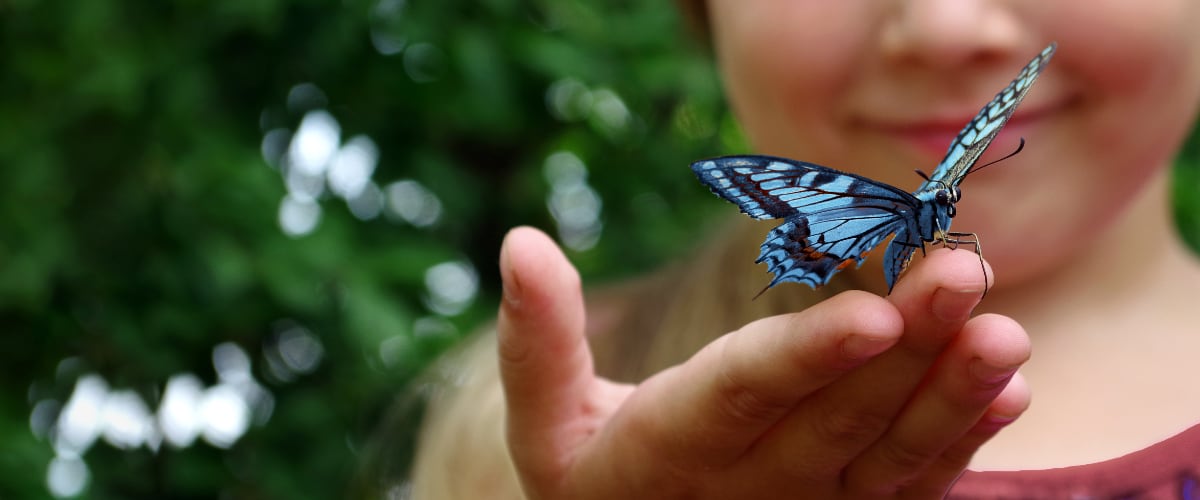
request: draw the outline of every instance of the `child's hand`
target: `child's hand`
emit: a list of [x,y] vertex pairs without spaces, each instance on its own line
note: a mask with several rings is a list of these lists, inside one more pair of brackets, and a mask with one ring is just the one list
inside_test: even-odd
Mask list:
[[1006,317],[986,315],[966,320],[983,292],[984,278],[975,252],[936,250],[908,272],[888,299],[863,292],[846,292],[801,312],[760,319],[714,341],[683,364],[661,372],[638,386],[617,384],[595,377],[584,333],[584,311],[578,275],[551,240],[540,232],[520,227],[507,236],[500,256],[506,296],[499,318],[500,367],[508,405],[508,445],[527,496],[534,499],[735,498],[940,498],[968,463],[975,450],[1028,405],[1029,392],[1015,371],[1029,356],[1029,340],[1021,327]]

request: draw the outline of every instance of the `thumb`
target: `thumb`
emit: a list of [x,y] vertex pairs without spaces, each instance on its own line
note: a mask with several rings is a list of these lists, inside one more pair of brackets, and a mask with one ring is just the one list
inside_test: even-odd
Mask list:
[[593,382],[592,358],[584,335],[585,315],[579,275],[555,244],[545,233],[529,227],[517,227],[507,234],[501,247],[500,264],[504,293],[498,320],[498,352],[502,382],[507,404],[507,426],[509,450],[522,475],[556,475],[574,440],[572,423],[577,421]]

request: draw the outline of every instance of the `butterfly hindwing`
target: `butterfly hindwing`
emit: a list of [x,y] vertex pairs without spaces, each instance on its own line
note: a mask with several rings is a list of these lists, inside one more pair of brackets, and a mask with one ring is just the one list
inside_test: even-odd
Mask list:
[[822,285],[836,272],[852,264],[861,264],[865,254],[892,233],[905,230],[919,201],[906,191],[862,177],[809,163],[766,156],[733,156],[700,161],[691,165],[697,176],[717,194],[738,205],[745,213],[757,219],[784,218],[785,222],[771,231],[762,245],[757,262],[765,262],[775,277],[769,286],[785,281],[804,283],[814,287]]
[[889,292],[893,289],[900,275],[906,268],[915,250],[923,247],[923,242],[910,228],[906,227],[898,231],[886,250],[883,263],[886,280]]

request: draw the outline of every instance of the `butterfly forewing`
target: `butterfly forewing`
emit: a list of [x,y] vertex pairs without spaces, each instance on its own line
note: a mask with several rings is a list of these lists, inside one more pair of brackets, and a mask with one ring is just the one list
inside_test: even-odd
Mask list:
[[800,213],[816,212],[841,208],[893,203],[897,200],[915,204],[917,200],[905,191],[861,177],[814,164],[776,157],[754,155],[722,157],[696,162],[691,166],[697,177],[716,194],[738,205],[743,212],[756,219],[784,218]]
[[1034,83],[1056,50],[1056,44],[1051,43],[1024,67],[1017,77],[995,96],[961,131],[951,144],[945,157],[934,171],[930,182],[925,183],[919,190],[945,187],[942,183],[959,184],[1008,120]]

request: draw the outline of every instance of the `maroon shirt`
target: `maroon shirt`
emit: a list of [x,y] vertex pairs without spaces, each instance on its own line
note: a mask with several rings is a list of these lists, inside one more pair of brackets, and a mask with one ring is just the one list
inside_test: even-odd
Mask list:
[[967,471],[953,487],[947,499],[1065,499],[1077,500],[1094,499],[1200,499],[1200,423],[1172,437],[1149,447],[1118,458],[1092,464],[1043,470],[1005,471]]

